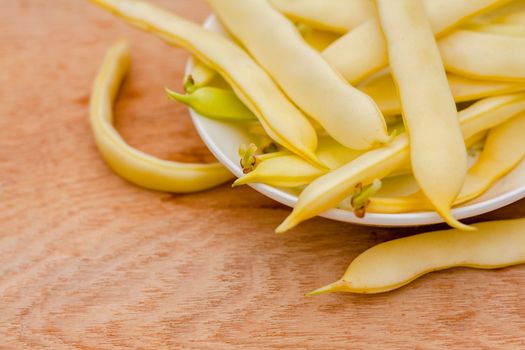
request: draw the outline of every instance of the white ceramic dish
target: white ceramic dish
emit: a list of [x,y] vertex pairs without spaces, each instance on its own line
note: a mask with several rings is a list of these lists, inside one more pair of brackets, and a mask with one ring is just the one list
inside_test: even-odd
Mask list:
[[[239,124],[208,119],[190,110],[191,115],[195,126],[202,139],[217,159],[238,177],[243,175],[237,151],[240,144],[251,142],[250,135]],[[459,219],[471,217],[495,210],[525,197],[525,161],[503,178],[481,197],[460,207],[453,209],[453,215]],[[421,212],[394,214],[367,213],[364,218],[357,218],[352,212],[339,209],[333,209],[325,212],[320,216],[340,221],[358,224],[376,226],[413,226],[434,224],[444,222],[436,212]],[[290,191],[260,184],[249,185],[259,192],[287,206],[294,207],[298,197]],[[204,26],[212,30],[221,31],[220,23],[212,16],[205,21]],[[392,193],[392,184],[387,179],[384,183],[384,188],[382,195]],[[192,64],[190,60],[186,69],[190,70]]]

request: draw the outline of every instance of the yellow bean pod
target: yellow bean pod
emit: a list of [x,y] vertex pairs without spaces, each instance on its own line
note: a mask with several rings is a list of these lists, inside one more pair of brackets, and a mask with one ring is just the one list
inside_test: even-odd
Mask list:
[[264,70],[258,66],[248,54],[230,40],[217,33],[205,29],[195,24],[147,3],[136,0],[90,0],[124,19],[129,23],[159,36],[170,44],[179,45],[187,49],[204,63],[215,70],[230,84],[237,95],[246,106],[255,114],[271,138],[292,152],[315,164],[320,164],[315,155],[315,150],[317,146],[317,136],[314,129],[305,116],[290,102]]
[[482,132],[493,128],[501,124],[525,110],[525,93],[518,93],[514,94],[492,97],[481,100],[473,104],[459,113],[459,117],[463,139],[468,140],[474,138]]
[[429,21],[426,18],[425,10],[420,0],[377,0],[380,21],[386,38],[392,75],[398,89],[403,111],[403,115],[410,142],[412,171],[423,192],[443,219],[452,227],[469,229],[452,216],[450,209],[463,185],[467,171],[467,154],[458,119],[458,115],[453,97],[449,87],[445,72]]
[[321,124],[328,134],[346,147],[361,150],[389,141],[385,122],[379,109],[370,97],[350,85],[313,49],[302,39],[296,27],[277,11],[265,0],[207,0],[215,12],[229,30],[270,74],[292,101],[309,116]]
[[525,91],[525,83],[506,82],[496,81],[473,80],[462,76],[449,73],[447,76],[451,91],[457,103],[476,100],[488,97]]
[[390,143],[382,147],[367,152],[347,164],[316,179],[307,186],[302,192],[291,214],[277,227],[276,232],[281,233],[286,231],[294,227],[301,222],[327,210],[336,207],[340,202],[351,194],[354,187],[359,184],[370,184],[376,179],[384,178],[398,168],[400,164],[404,164],[409,161],[409,153],[408,140],[406,135],[400,135]]
[[345,33],[354,28],[374,15],[374,5],[373,0],[270,0],[270,3],[278,10],[293,20],[307,24],[318,29],[340,33]]
[[[385,39],[382,34],[381,27],[377,19],[373,18],[344,35],[329,46],[323,52],[323,57],[352,84],[357,84],[371,74],[387,66],[388,62],[388,56]],[[423,3],[434,33],[437,37],[441,37],[474,16],[491,10],[503,4],[508,0],[471,0],[467,1],[447,0],[425,0]]]
[[[340,202],[351,194],[355,186],[359,184],[365,185],[369,184],[375,179],[380,179],[406,165],[410,160],[410,153],[407,135],[403,134],[395,138],[391,144],[367,152],[347,164],[320,177],[315,180],[303,190],[292,212],[276,230],[276,232],[283,232],[292,228],[301,222],[337,206]],[[525,111],[525,93],[488,98],[477,102],[459,113],[459,118],[464,139],[469,139],[483,131],[490,129],[504,122],[519,113]]]
[[505,81],[525,81],[525,41],[525,37],[502,35],[465,30],[459,30],[440,40],[439,43],[440,52],[447,71],[462,75],[476,79],[481,79]]
[[[489,131],[484,148],[474,166],[469,169],[464,185],[454,204],[457,205],[467,202],[479,196],[489,189],[493,184],[517,166],[525,157],[525,144],[522,139],[525,134],[525,114],[520,114]],[[432,206],[421,192],[405,197],[382,198],[380,197],[371,198],[367,210],[368,212],[389,213],[397,213],[419,211],[432,210]]]
[[326,171],[312,165],[297,156],[289,154],[278,157],[271,158],[264,161],[257,165],[254,170],[248,173],[234,182],[233,186],[245,185],[251,183],[263,183],[272,186],[290,188],[302,186],[312,182],[313,180],[326,173]]
[[428,273],[455,267],[468,267],[482,269],[493,269],[525,263],[525,219],[495,221],[476,224],[477,231],[466,232],[455,229],[430,232],[411,236],[382,243],[367,250],[352,261],[342,278],[336,282],[308,294],[314,295],[332,292],[369,293],[380,293],[397,289]]
[[109,166],[121,177],[137,185],[150,189],[171,192],[192,192],[212,188],[231,179],[233,175],[219,163],[205,164],[182,163],[158,159],[129,146],[113,127],[113,103],[122,82],[129,69],[130,62],[128,44],[122,40],[114,44],[108,51],[94,83],[90,103],[90,122],[97,146],[101,154]]
[[[492,96],[507,94],[525,90],[525,83],[476,80],[449,73],[447,77],[450,89],[456,103],[476,100]],[[390,74],[388,72],[368,80],[358,88],[373,98],[384,115],[388,117],[401,114],[401,103],[397,94],[395,85]]]
[[[286,154],[276,157],[272,157],[263,161],[259,156],[255,169],[234,182],[234,186],[244,185],[251,183],[263,183],[272,186],[291,188],[306,185],[310,183],[317,178],[325,174],[328,170],[318,168],[306,162],[301,158],[291,154]],[[320,138],[317,153],[319,159],[331,169],[335,169],[358,157],[363,152],[354,150],[344,147],[330,138]]]

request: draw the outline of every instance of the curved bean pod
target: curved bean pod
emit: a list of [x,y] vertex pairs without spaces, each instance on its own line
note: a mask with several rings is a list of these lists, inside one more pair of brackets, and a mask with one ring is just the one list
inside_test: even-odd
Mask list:
[[269,136],[275,141],[292,152],[317,165],[321,165],[314,154],[317,146],[317,136],[314,129],[306,117],[290,102],[264,70],[257,65],[248,54],[230,40],[217,33],[205,29],[195,24],[145,2],[136,0],[90,0],[96,4],[121,17],[131,24],[145,30],[156,34],[170,44],[179,45],[187,49],[204,63],[217,71],[232,87],[241,100],[258,118]]
[[[467,202],[479,196],[489,189],[493,184],[517,166],[525,157],[525,144],[523,141],[523,135],[525,135],[525,114],[519,114],[489,131],[484,148],[478,160],[469,170],[463,187],[454,204],[457,205]],[[370,198],[370,202],[366,212],[397,213],[417,211],[432,210],[432,206],[422,194],[419,192],[410,196],[393,198]]]
[[428,273],[455,267],[468,267],[482,269],[492,269],[525,263],[525,219],[486,222],[474,225],[478,231],[465,232],[454,229],[425,233],[385,242],[370,248],[353,260],[340,280],[308,294],[314,295],[332,292],[375,293],[387,292],[399,288]]
[[211,188],[230,180],[233,176],[228,170],[219,163],[205,164],[182,163],[158,159],[129,146],[113,127],[113,102],[118,92],[122,81],[128,71],[130,62],[128,44],[122,40],[113,45],[108,51],[94,83],[90,103],[90,122],[97,146],[101,154],[109,166],[121,177],[137,185],[150,189],[171,192],[193,192]]
[[[289,230],[300,223],[338,205],[344,199],[351,194],[354,187],[360,183],[364,185],[369,184],[375,179],[380,179],[397,170],[405,164],[409,163],[410,157],[408,138],[404,134],[395,138],[392,143],[365,153],[349,163],[318,178],[303,190],[292,212],[275,231],[282,232]],[[485,130],[490,129],[504,122],[519,113],[525,111],[525,93],[488,98],[475,103],[458,114],[464,139],[468,139]]]
[[296,27],[276,10],[265,0],[206,0],[229,30],[270,74],[292,101],[309,116],[321,124],[328,134],[345,146],[353,149],[364,150],[389,141],[385,121],[379,109],[370,97],[350,85],[313,49],[302,39]]

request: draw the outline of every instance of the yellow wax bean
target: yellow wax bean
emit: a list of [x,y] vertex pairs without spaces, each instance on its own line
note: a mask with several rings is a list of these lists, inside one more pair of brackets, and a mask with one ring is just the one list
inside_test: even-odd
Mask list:
[[462,133],[465,140],[472,138],[484,131],[488,130],[497,126],[525,110],[525,93],[518,93],[514,94],[492,97],[481,100],[473,104],[459,113],[459,117]]
[[269,0],[273,6],[292,20],[305,23],[315,28],[340,33],[344,33],[354,28],[374,15],[374,5],[373,0]]
[[398,88],[403,112],[403,118],[407,127],[410,143],[412,171],[423,192],[437,211],[448,224],[454,227],[468,229],[468,227],[458,222],[451,214],[450,209],[463,185],[467,170],[467,154],[458,119],[458,115],[453,97],[448,84],[445,72],[430,24],[427,19],[421,0],[377,0],[380,21],[386,38],[392,75]]
[[[525,158],[525,142],[522,141],[525,134],[525,114],[520,114],[489,131],[482,153],[476,163],[469,170],[463,187],[454,204],[457,205],[467,202],[479,196],[489,189],[494,183],[513,169]],[[432,210],[432,206],[422,194],[419,192],[406,197],[378,198],[371,197],[367,212],[394,213]]]
[[291,188],[306,185],[327,172],[306,162],[299,157],[290,154],[272,158],[266,160],[257,165],[255,169],[235,181],[233,186],[238,186],[253,183],[263,183],[271,186]]
[[123,40],[114,44],[108,51],[94,83],[90,104],[90,120],[97,147],[109,166],[121,177],[137,185],[150,189],[171,192],[191,192],[203,190],[214,187],[231,179],[233,175],[219,163],[205,164],[182,163],[158,159],[133,148],[127,144],[113,127],[113,102],[118,92],[122,81],[128,71],[130,61],[127,43]]
[[275,231],[279,234],[292,228],[303,221],[336,206],[344,199],[351,194],[353,188],[359,184],[369,184],[376,179],[380,179],[388,175],[398,168],[400,164],[404,164],[409,161],[409,153],[408,140],[406,135],[400,135],[390,143],[380,148],[374,149],[353,160],[347,164],[320,177],[315,180],[303,190],[292,212]]
[[306,117],[290,102],[264,70],[258,66],[248,54],[230,40],[217,33],[205,29],[195,24],[147,3],[136,0],[90,0],[124,19],[131,24],[157,35],[170,44],[179,45],[187,49],[204,63],[216,71],[230,84],[237,95],[241,100],[258,118],[269,136],[275,141],[296,154],[315,164],[320,164],[315,155],[315,150],[317,146],[317,135]]
[[[391,144],[367,152],[349,163],[318,178],[303,190],[292,212],[276,230],[276,232],[283,232],[292,228],[301,222],[337,206],[340,202],[351,194],[355,186],[359,184],[365,185],[369,184],[375,179],[380,179],[397,170],[409,162],[410,158],[410,150],[407,135],[404,134],[396,137]],[[485,130],[490,129],[504,122],[519,113],[525,111],[525,93],[488,98],[477,102],[459,113],[459,118],[464,139],[468,139]]]
[[[366,77],[388,65],[388,55],[385,40],[382,34],[381,27],[377,19],[373,18],[344,35],[324,50],[323,55],[327,61],[347,79],[350,83],[355,84],[361,81]],[[449,0],[424,0],[423,4],[430,20],[434,34],[440,37],[474,16],[488,11],[505,3],[507,0],[471,0],[467,1]]]
[[389,141],[385,122],[380,111],[370,97],[350,85],[313,49],[302,39],[296,27],[264,0],[208,0],[208,2],[229,30],[270,74],[295,104],[308,115],[320,123],[327,133],[346,147],[361,150]]
[[452,93],[457,103],[476,100],[483,98],[517,92],[525,90],[525,83],[506,82],[477,80],[467,78],[462,76],[449,73],[447,76]]
[[525,263],[525,218],[515,220],[495,221],[476,224],[477,231],[463,232],[456,229],[430,232],[411,236],[382,243],[367,250],[352,261],[342,278],[336,282],[312,292],[308,295],[314,295],[332,292],[375,293],[385,292],[399,288],[430,272],[457,267],[468,267],[482,269],[492,269]]
[[[504,82],[494,81],[475,80],[449,73],[447,77],[450,89],[454,97],[456,103],[476,100],[487,97],[511,93],[525,90],[525,83]],[[371,79],[367,81],[358,88],[374,99],[384,115],[388,117],[401,114],[401,104],[393,81],[391,75],[387,72]]]
[[459,30],[439,41],[439,47],[443,61],[447,70],[462,75],[477,79],[499,80],[512,81],[525,81],[525,37],[498,35],[473,31]]
[[[273,186],[282,187],[296,187],[306,185],[310,183],[319,176],[323,175],[328,171],[311,165],[299,157],[290,154],[286,154],[264,160],[259,157],[255,169],[234,182],[234,186],[244,185],[250,183],[262,183]],[[317,153],[319,159],[331,169],[335,169],[358,157],[362,152],[349,149],[341,145],[330,138],[320,138]]]

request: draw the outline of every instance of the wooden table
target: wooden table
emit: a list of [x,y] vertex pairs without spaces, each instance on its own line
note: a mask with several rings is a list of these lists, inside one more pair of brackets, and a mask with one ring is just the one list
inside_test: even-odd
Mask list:
[[[290,210],[247,187],[232,189],[228,184],[210,191],[188,195],[172,195],[138,189],[115,176],[99,157],[89,130],[87,105],[91,84],[105,49],[119,36],[131,39],[134,64],[117,106],[117,127],[130,144],[163,158],[186,161],[212,160],[193,128],[185,107],[167,100],[162,89],[168,85],[179,89],[187,54],[126,25],[82,0],[0,0],[0,349],[412,349],[521,349],[525,348],[525,266],[490,271],[459,269],[431,274],[398,291],[377,296],[331,295],[308,298],[302,294],[338,278],[356,255],[376,243],[422,230],[365,228],[316,218],[285,235],[274,235],[273,230]],[[202,21],[210,10],[199,0],[156,0],[163,5],[192,20]],[[478,219],[512,218],[525,216],[525,205],[523,201]]]

